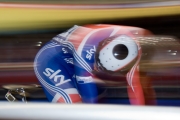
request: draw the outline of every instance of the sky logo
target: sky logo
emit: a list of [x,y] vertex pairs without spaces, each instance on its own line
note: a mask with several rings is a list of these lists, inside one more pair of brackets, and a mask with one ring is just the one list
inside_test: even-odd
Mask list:
[[58,86],[66,83],[70,81],[72,80],[70,79],[66,79],[65,81],[65,76],[60,74],[58,74],[62,71],[59,69],[56,71],[55,71],[50,68],[46,68],[44,72],[43,73],[45,76],[50,77],[48,78],[52,80],[56,83],[55,86]]
[[94,54],[96,50],[95,46],[94,45],[92,49],[91,47],[91,49],[86,51],[87,55],[86,53],[86,58],[89,60],[91,60],[93,55]]

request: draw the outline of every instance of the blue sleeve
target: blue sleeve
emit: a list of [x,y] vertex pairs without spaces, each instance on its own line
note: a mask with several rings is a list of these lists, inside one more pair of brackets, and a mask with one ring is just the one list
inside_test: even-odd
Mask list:
[[77,85],[80,93],[82,97],[83,102],[88,103],[97,103],[98,92],[97,87],[97,86],[94,81],[92,72],[93,70],[93,63],[94,63],[93,61],[89,62],[90,61],[86,60],[86,54],[85,57],[83,56],[78,55],[76,51],[75,50],[73,54],[74,56],[75,73],[76,77],[77,83]]
[[72,53],[74,60],[74,68],[76,79],[76,81],[77,87],[82,98],[82,101],[85,103],[96,103],[97,101],[97,95],[98,97],[97,91],[97,87],[95,83],[94,82],[92,75],[92,69],[88,62],[85,61],[82,57],[78,55],[72,43],[68,41],[57,41],[58,43],[72,51]]
[[80,93],[82,97],[83,102],[86,103],[96,103],[97,101],[97,99],[98,93],[96,84],[94,82],[92,74],[91,74],[83,67],[86,67],[82,65],[84,64],[79,64],[76,60],[75,62],[75,71],[77,83],[78,88]]

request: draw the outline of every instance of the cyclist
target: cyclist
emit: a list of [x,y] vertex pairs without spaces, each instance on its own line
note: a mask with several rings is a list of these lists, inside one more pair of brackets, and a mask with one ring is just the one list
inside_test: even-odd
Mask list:
[[125,78],[127,81],[128,90],[127,90],[130,100],[131,104],[145,105],[145,100],[142,87],[140,81],[138,68],[141,57],[141,47],[135,37],[151,34],[149,31],[141,28],[124,26],[113,25],[109,25],[97,24],[98,25],[75,26],[65,32],[60,34],[56,36],[41,49],[36,56],[34,64],[34,68],[36,75],[42,86],[49,101],[53,102],[68,103],[98,103],[98,97],[102,92],[104,90],[99,87],[98,83],[110,84],[114,82],[117,82],[121,79]]

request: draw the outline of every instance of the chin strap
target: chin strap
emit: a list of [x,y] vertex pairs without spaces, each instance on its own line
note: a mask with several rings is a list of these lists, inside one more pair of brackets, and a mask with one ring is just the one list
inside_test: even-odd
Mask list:
[[138,53],[137,60],[134,65],[127,74],[126,77],[127,81],[129,85],[128,92],[130,99],[131,104],[138,105],[144,105],[145,103],[144,95],[140,80],[139,65],[141,58],[142,54],[142,50],[140,45],[138,41],[135,39],[136,42],[138,47]]
[[139,72],[139,64],[141,57],[142,51],[141,53],[141,49],[142,48],[138,47],[138,54],[136,63],[134,65],[127,74],[126,77],[127,81],[129,85],[132,89],[134,92],[134,88],[133,81],[138,81],[135,79],[139,79],[139,74],[136,73]]

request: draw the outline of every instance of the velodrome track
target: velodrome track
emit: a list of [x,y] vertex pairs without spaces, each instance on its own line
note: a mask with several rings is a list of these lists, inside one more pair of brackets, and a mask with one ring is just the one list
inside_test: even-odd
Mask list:
[[72,105],[68,104],[59,104],[37,103],[30,103],[26,104],[20,103],[8,104],[10,103],[1,102],[0,105],[1,105],[0,112],[0,120],[168,120],[170,119],[175,120],[179,120],[180,114],[179,116],[180,108],[176,107],[170,107],[140,106],[115,105],[100,105],[76,104]]
[[126,3],[122,4],[123,2],[111,4],[85,4],[87,5],[81,4],[82,5],[74,4],[62,4],[56,3],[58,4],[52,3],[47,4],[37,3],[30,3],[32,4],[20,2],[16,3],[6,2],[0,2],[0,17],[1,15],[0,24],[0,33],[15,31],[34,30],[55,29],[69,27],[75,24],[81,25],[86,24],[99,23],[102,21],[106,21],[126,19],[136,18],[149,17],[163,16],[176,15],[180,14],[180,1],[168,1],[150,2],[146,2],[126,4]]

